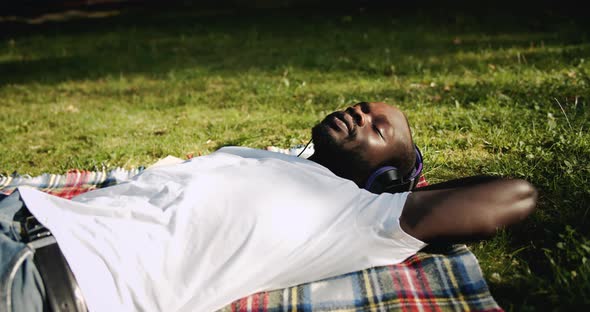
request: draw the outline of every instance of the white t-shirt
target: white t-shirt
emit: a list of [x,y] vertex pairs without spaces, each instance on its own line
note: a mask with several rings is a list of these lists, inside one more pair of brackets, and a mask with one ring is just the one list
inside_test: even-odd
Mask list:
[[83,194],[69,201],[28,188],[21,188],[22,197],[32,213],[53,232],[79,284],[90,311],[211,311],[221,308],[234,300],[259,291],[282,288],[376,266],[398,263],[421,249],[425,244],[403,232],[399,225],[399,217],[408,193],[375,195],[358,188],[353,182],[336,176],[324,167],[311,161],[268,151],[231,147],[179,164],[148,169],[129,182]]

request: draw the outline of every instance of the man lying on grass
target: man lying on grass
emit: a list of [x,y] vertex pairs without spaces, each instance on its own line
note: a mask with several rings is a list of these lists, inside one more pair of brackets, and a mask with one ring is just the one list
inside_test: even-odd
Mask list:
[[[83,194],[69,201],[24,187],[0,203],[1,226],[2,274],[6,277],[7,262],[26,247],[22,242],[33,239],[16,235],[15,223],[25,208],[18,211],[19,195],[39,222],[51,230],[78,283],[90,311],[213,311],[237,299],[259,291],[283,288],[371,267],[399,263],[431,242],[455,243],[490,237],[499,228],[522,220],[534,210],[537,191],[527,182],[522,180],[485,177],[470,178],[433,185],[421,191],[374,194],[384,189],[411,188],[421,165],[419,150],[414,146],[407,120],[399,109],[382,103],[360,103],[341,111],[330,114],[311,131],[316,151],[308,160],[272,152],[236,147],[226,147],[206,156],[198,157],[180,164],[148,169],[129,182]],[[30,258],[26,258],[14,278],[8,297],[14,310],[42,310],[45,296],[44,284]]]

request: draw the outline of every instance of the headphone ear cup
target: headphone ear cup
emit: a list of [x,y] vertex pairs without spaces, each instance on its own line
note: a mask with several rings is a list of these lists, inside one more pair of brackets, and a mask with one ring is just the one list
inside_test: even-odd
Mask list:
[[390,166],[386,166],[378,169],[370,176],[365,187],[365,189],[371,192],[378,194],[385,192],[393,186],[399,183],[400,177],[397,168]]
[[371,192],[378,194],[385,192],[392,193],[411,191],[418,183],[423,167],[423,160],[421,152],[418,147],[414,145],[416,156],[416,162],[413,170],[409,177],[404,177],[400,175],[396,167],[388,166],[381,167],[371,174],[366,184],[365,189]]

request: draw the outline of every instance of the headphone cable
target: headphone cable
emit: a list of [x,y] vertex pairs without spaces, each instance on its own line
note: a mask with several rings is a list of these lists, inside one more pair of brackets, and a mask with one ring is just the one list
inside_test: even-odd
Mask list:
[[303,153],[308,147],[311,144],[312,140],[311,138],[308,143],[307,143],[303,149],[297,156],[298,157],[300,157]]

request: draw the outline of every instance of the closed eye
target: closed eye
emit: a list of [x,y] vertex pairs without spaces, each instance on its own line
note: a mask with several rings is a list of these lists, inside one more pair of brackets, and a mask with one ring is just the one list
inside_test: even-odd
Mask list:
[[383,140],[385,140],[385,139],[383,135],[380,130],[379,130],[377,126],[373,125],[373,127],[374,131],[375,131],[380,135]]

